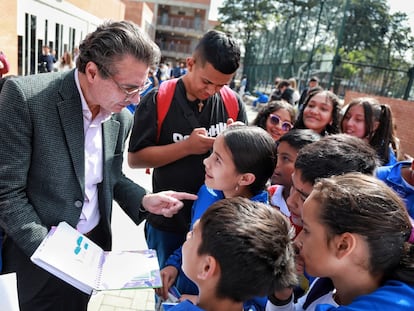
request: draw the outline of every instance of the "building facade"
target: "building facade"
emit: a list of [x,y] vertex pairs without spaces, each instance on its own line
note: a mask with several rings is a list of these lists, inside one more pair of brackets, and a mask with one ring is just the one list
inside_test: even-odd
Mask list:
[[0,22],[0,48],[6,55],[11,65],[9,74],[18,75],[34,74],[38,72],[38,61],[43,45],[47,45],[56,52],[57,59],[66,51],[72,53],[75,46],[79,44],[86,34],[94,30],[103,20],[108,19],[120,20],[124,18],[125,12],[125,6],[121,0],[90,0],[86,1],[80,0],[9,0],[0,2],[0,11],[2,15]]
[[0,50],[4,52],[11,64],[10,74],[17,75],[25,75],[38,73],[38,63],[43,45],[48,45],[50,49],[55,51],[57,60],[66,51],[73,53],[74,48],[79,44],[86,34],[92,31],[106,19],[117,20],[130,20],[136,23],[151,36],[154,41],[160,46],[164,62],[168,62],[174,65],[189,56],[198,41],[207,30],[213,28],[215,22],[209,21],[210,0],[151,0],[147,1],[131,0],[9,0],[0,2],[0,11],[2,15],[0,22]]
[[151,0],[145,1],[127,0],[123,0],[126,6],[125,19],[130,19],[143,27],[149,33],[160,48],[163,56],[162,61],[174,64],[185,61],[186,57],[190,56],[196,45],[199,40],[207,30],[214,28],[216,22],[208,20],[210,9],[210,0]]

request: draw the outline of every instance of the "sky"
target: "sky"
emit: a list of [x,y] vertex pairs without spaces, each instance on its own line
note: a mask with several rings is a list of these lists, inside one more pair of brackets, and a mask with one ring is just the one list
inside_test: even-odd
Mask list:
[[[399,11],[404,12],[408,15],[410,27],[414,36],[414,1],[412,0],[388,0],[388,5],[389,3],[391,13],[393,13]],[[212,20],[217,20],[217,8],[222,4],[223,0],[211,0],[211,6],[209,18]]]

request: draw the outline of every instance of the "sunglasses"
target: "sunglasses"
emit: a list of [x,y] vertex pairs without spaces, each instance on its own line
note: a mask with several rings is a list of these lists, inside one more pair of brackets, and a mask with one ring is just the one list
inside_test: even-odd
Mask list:
[[279,116],[272,114],[269,115],[270,121],[273,125],[280,125],[281,129],[286,132],[291,130],[293,128],[293,124],[290,124],[292,123],[286,121],[282,122]]

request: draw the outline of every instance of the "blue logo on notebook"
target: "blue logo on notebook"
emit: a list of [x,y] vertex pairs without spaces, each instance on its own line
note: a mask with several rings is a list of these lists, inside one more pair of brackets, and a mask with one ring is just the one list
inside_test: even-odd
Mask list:
[[82,248],[82,247],[86,250],[88,249],[89,245],[87,242],[84,242],[82,246],[83,238],[84,237],[80,236],[79,237],[76,242],[77,244],[77,245],[74,250],[74,253],[77,255],[81,252]]

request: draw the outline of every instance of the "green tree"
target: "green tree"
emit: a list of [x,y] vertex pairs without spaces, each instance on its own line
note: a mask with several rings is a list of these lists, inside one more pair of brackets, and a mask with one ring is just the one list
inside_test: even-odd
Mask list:
[[224,0],[222,7],[218,8],[219,19],[223,27],[222,29],[233,33],[241,42],[245,50],[244,59],[244,63],[247,64],[253,59],[255,48],[255,40],[260,33],[266,33],[267,25],[277,14],[275,3],[277,1],[257,0]]
[[[390,14],[386,0],[350,0],[345,15],[343,32],[342,25],[346,0],[270,0],[266,1],[252,0],[227,0],[219,10],[219,19],[222,29],[233,33],[245,47],[244,71],[248,76],[253,87],[256,81],[272,82],[275,76],[288,77],[293,76],[306,80],[306,74],[319,74],[322,79],[329,80],[331,73],[326,65],[331,62],[338,43],[338,36],[342,30],[343,37],[338,48],[340,58],[337,58],[337,66],[334,72],[335,86],[360,84],[365,85],[369,84],[369,78],[385,90],[397,81],[402,84],[407,74],[401,75],[401,70],[393,72],[393,66],[413,67],[407,63],[407,52],[412,50],[414,42],[410,29],[407,25],[407,15],[403,13]],[[390,70],[386,71],[384,66],[389,66]],[[331,60],[325,59],[330,54]]]
[[355,50],[368,50],[381,46],[383,37],[387,31],[390,21],[389,10],[386,0],[352,0],[348,9],[347,15],[342,43],[342,47],[346,53]]

